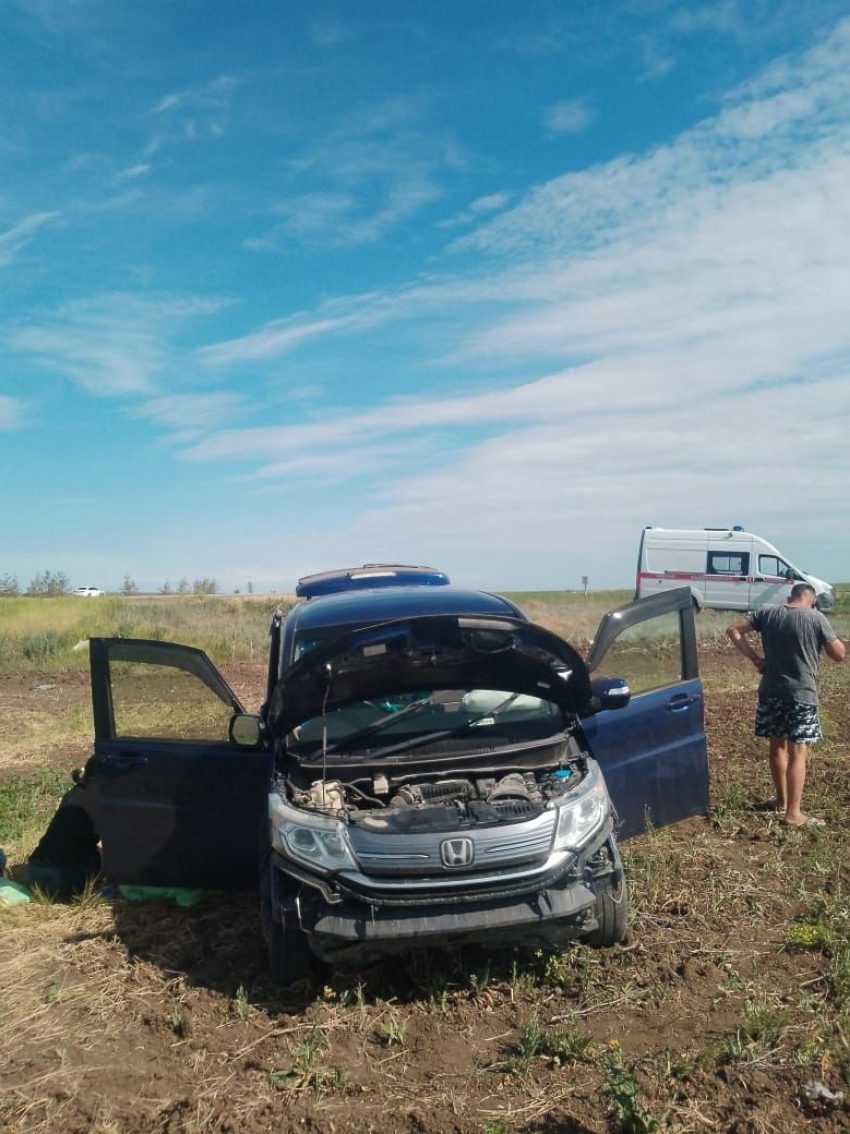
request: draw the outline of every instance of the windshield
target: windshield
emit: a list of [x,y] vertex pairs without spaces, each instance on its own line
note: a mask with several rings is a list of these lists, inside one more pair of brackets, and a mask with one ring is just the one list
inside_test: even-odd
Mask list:
[[536,697],[504,690],[484,689],[454,690],[438,689],[376,697],[351,703],[308,721],[291,730],[286,737],[286,748],[298,756],[382,756],[444,742],[478,750],[549,737],[563,727],[561,709],[552,702]]

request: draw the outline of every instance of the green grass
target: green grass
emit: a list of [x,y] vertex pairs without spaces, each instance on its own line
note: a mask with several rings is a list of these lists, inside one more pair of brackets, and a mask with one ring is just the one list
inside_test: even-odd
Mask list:
[[[131,596],[109,595],[95,600],[66,596],[48,597],[0,596],[0,673],[88,667],[87,640],[92,637],[130,637],[181,642],[201,648],[216,662],[263,660],[266,651],[268,626],[276,601],[287,610],[292,603],[292,596],[211,595]],[[581,648],[593,639],[602,615],[631,600],[632,590],[591,591],[527,591],[506,593],[533,621],[543,624]],[[722,640],[727,625],[735,615],[721,611],[702,611],[697,618],[697,632],[701,641]],[[837,586],[837,609],[830,618],[840,636],[850,634],[850,583]]]
[[0,671],[11,672],[66,668],[87,668],[88,662],[87,640],[92,637],[129,637],[182,642],[205,650],[215,662],[262,660],[266,654],[268,628],[275,601],[268,596],[187,596],[147,597],[106,596],[95,600],[69,596],[34,598],[26,596],[0,598]]
[[36,842],[48,823],[62,797],[72,786],[67,770],[37,768],[25,773],[4,773],[0,781],[0,829],[4,847],[11,861],[16,858],[23,847],[28,849]]

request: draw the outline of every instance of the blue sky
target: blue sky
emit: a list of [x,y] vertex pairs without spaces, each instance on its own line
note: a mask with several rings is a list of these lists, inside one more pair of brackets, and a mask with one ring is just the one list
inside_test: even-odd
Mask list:
[[143,588],[211,575],[222,588],[290,589],[299,574],[366,561],[429,562],[463,583],[513,589],[631,585],[641,527],[744,525],[775,543],[798,565],[830,580],[850,579],[848,443],[850,348],[850,8],[830,0],[687,3],[641,0],[602,3],[364,0],[356,4],[135,0],[0,0],[0,568],[25,586],[39,570],[65,571],[74,583],[116,588],[128,573]]

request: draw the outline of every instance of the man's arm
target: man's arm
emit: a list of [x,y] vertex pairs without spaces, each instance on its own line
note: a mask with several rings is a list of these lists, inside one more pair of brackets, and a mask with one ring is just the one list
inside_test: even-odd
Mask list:
[[747,635],[753,632],[753,627],[747,617],[742,617],[726,628],[726,635],[741,654],[751,662],[760,674],[765,669],[765,659],[756,653],[748,640]]
[[827,643],[824,648],[828,657],[835,661],[840,662],[844,661],[846,653],[845,643],[836,637],[833,641]]

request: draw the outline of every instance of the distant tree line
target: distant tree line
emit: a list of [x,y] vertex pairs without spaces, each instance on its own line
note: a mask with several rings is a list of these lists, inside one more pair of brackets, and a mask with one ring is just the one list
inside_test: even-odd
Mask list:
[[[30,596],[53,596],[66,594],[70,593],[70,580],[64,572],[52,572],[48,570],[35,576],[29,584],[25,593]],[[15,596],[22,594],[17,577],[4,573],[0,578],[0,596]]]
[[[23,593],[20,587],[17,577],[9,574],[0,575],[0,596],[18,596],[24,593],[29,596],[56,596],[69,594],[71,590],[70,580],[64,572],[46,572],[36,574]],[[190,584],[188,578],[182,577],[174,589],[167,578],[158,593],[165,595],[175,594],[184,595],[191,594],[201,595],[218,593],[219,588],[215,578],[205,577],[198,577]],[[139,595],[139,588],[134,579],[126,574],[119,592],[125,596]],[[248,593],[252,592],[253,588],[252,584],[248,583]]]

